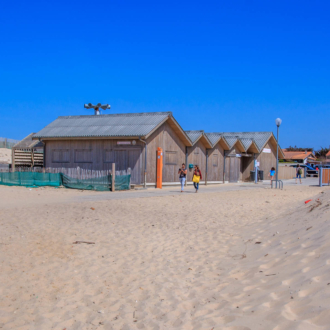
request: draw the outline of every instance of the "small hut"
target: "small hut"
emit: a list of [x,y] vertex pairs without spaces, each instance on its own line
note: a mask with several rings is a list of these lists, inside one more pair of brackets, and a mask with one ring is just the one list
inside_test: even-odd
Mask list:
[[156,185],[156,154],[158,146],[163,149],[163,184],[177,182],[177,170],[185,160],[186,154],[186,148],[193,144],[170,112],[156,112],[154,113],[138,113],[97,115],[69,116],[59,117],[35,135],[33,139],[40,139],[45,145],[45,167],[74,168],[78,167],[91,170],[110,170],[113,162],[118,170],[124,170],[131,169],[131,184]]
[[33,139],[36,133],[31,133],[26,137],[22,140],[15,144],[12,148],[12,169],[14,172],[16,167],[44,167],[44,147],[43,143],[38,140]]

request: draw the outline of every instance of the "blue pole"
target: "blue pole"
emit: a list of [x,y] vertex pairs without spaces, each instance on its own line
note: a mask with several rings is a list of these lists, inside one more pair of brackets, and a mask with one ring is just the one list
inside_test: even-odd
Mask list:
[[322,187],[322,176],[323,170],[322,172],[322,168],[320,165],[319,170],[319,186]]

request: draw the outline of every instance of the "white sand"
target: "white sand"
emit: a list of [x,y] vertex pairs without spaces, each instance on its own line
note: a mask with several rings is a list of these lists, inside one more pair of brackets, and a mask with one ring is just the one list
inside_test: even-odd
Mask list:
[[0,164],[11,164],[12,160],[12,150],[10,149],[4,148],[0,148]]
[[[173,196],[78,203],[65,202],[70,197],[84,194],[78,191],[59,189],[27,189],[19,187],[0,187],[0,268],[0,329],[38,330],[109,329],[195,329],[258,330],[329,329],[330,319],[330,205],[330,188],[294,186],[281,191],[265,189],[198,194],[178,194]],[[93,241],[96,245],[72,244],[76,240]],[[310,198],[314,200],[305,206],[304,201]]]

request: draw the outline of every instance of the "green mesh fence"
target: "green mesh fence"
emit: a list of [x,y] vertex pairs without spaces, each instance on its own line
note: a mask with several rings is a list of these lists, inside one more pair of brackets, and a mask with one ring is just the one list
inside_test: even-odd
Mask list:
[[130,181],[131,175],[121,175],[119,176],[115,176],[115,190],[126,190],[130,189]]
[[52,186],[56,187],[61,186],[62,182],[61,174],[59,173],[54,174],[52,173],[25,172],[24,172],[0,172],[0,184],[10,186]]
[[111,189],[111,175],[101,177],[97,178],[84,179],[84,180],[72,178],[62,173],[62,177],[63,185],[67,188],[86,190],[106,191],[110,191]]
[[[107,191],[111,191],[111,175],[96,178],[84,179],[76,179],[61,173],[49,173],[27,172],[0,172],[0,185],[15,186],[23,186],[28,187],[37,186],[35,187],[50,186],[57,187],[62,185],[67,188],[86,190]],[[131,175],[121,175],[119,176],[115,176],[115,190],[126,190],[130,189],[130,179]]]
[[[62,174],[63,185],[67,188],[86,190],[107,191],[111,191],[111,175],[101,177],[97,178],[84,179],[84,180],[80,179],[76,179],[66,175]],[[130,189],[130,175],[123,175],[119,176],[115,176],[115,190],[126,190]]]

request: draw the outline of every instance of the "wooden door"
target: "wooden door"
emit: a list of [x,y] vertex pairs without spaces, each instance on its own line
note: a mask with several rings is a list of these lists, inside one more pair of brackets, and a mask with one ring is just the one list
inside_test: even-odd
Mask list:
[[239,181],[240,167],[240,159],[236,157],[230,157],[230,167],[229,182],[237,182]]
[[132,149],[127,151],[128,153],[128,162],[127,167],[131,168],[131,183],[134,184],[140,184],[141,182],[141,165],[140,158],[141,150],[139,149]]

